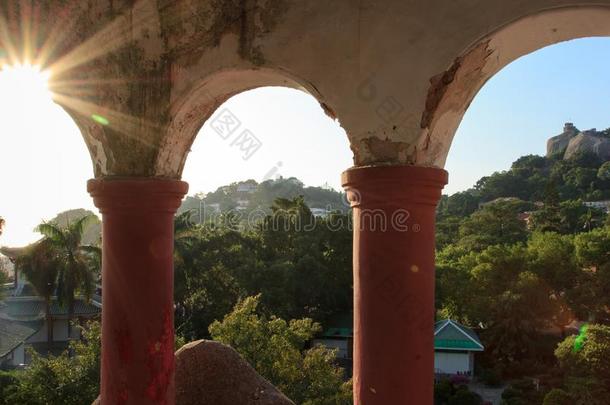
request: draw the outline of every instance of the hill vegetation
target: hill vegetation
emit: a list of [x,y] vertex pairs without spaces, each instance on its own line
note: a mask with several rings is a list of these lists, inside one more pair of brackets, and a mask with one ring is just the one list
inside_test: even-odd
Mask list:
[[[542,382],[542,391],[534,390],[531,380],[520,380],[505,391],[504,404],[540,404],[547,390],[549,398],[544,404],[575,403],[596,404],[578,384],[594,385],[599,398],[610,398],[607,375],[596,374],[584,367],[578,368],[566,361],[569,339],[555,351],[559,342],[584,324],[590,324],[590,332],[604,330],[610,325],[610,229],[605,200],[610,199],[610,162],[602,162],[597,155],[585,152],[567,159],[529,155],[517,159],[508,170],[481,178],[472,189],[442,198],[437,213],[437,278],[436,305],[439,318],[451,318],[476,328],[487,348],[479,364],[484,370],[483,375],[499,375],[505,378],[535,377]],[[587,343],[604,346],[610,343],[607,335],[597,334],[600,343]],[[555,397],[569,402],[553,402]]]
[[292,177],[265,181],[261,183],[251,180],[237,182],[221,187],[214,191],[206,194],[202,193],[187,197],[180,208],[179,213],[191,210],[193,214],[191,219],[198,223],[208,222],[221,214],[230,214],[238,217],[240,222],[244,222],[255,215],[258,220],[271,212],[272,205],[278,198],[293,199],[302,196],[304,203],[316,214],[325,214],[336,211],[346,212],[348,208],[344,194],[329,187],[312,187],[306,186],[298,179]]

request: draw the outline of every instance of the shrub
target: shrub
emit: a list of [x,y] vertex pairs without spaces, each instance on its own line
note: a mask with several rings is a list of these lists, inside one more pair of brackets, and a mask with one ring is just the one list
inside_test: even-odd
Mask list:
[[531,379],[523,378],[525,379],[516,380],[502,393],[503,405],[539,405],[542,401],[542,393],[538,391],[535,385]]
[[461,386],[452,397],[448,400],[448,405],[481,405],[483,401],[481,397],[477,394],[473,392],[468,390],[467,386]]
[[25,370],[15,372],[16,382],[5,389],[2,393],[5,403],[25,405],[47,405],[51,404],[72,405],[90,404],[96,398],[99,392],[100,351],[101,347],[100,341],[101,333],[100,323],[91,322],[83,330],[84,341],[72,342],[70,346],[75,356],[70,356],[67,351],[56,357],[52,356],[45,358],[31,350],[32,362]]
[[10,387],[15,386],[18,382],[14,372],[0,371],[0,405],[8,405],[9,403],[6,399]]
[[481,374],[481,381],[486,385],[492,387],[497,387],[501,385],[501,379],[499,374],[496,370],[492,369],[484,369]]
[[543,405],[571,405],[574,403],[574,399],[565,391],[561,389],[556,388],[548,392],[544,398]]
[[335,365],[336,353],[320,346],[306,350],[306,345],[321,328],[309,318],[287,321],[273,316],[269,318],[261,314],[258,309],[261,295],[249,297],[237,304],[232,312],[225,316],[224,320],[214,322],[209,329],[214,340],[231,346],[262,375],[296,403],[306,405],[334,404],[339,405],[350,403],[352,398],[350,386],[344,382],[344,370]]
[[467,385],[455,385],[451,379],[445,379],[435,384],[434,399],[435,405],[482,405],[483,401],[479,395],[470,391]]
[[450,398],[453,394],[454,388],[452,383],[449,380],[445,379],[437,383],[434,387],[434,394],[435,404],[443,404],[447,403]]

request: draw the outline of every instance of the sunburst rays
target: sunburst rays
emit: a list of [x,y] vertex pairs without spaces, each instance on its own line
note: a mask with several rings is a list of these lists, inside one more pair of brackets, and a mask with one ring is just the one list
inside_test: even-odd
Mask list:
[[[165,78],[140,78],[136,72],[125,72],[115,66],[96,65],[96,61],[102,61],[104,57],[132,44],[159,24],[159,11],[154,7],[146,6],[144,2],[138,2],[131,8],[116,16],[106,24],[90,24],[103,26],[98,31],[83,35],[83,39],[79,42],[74,37],[75,26],[91,18],[90,12],[75,0],[55,7],[32,1],[9,2],[3,10],[0,5],[0,67],[4,66],[5,72],[23,70],[29,73],[39,72],[41,77],[49,81],[48,87],[51,99],[71,113],[76,113],[94,125],[107,127],[127,137],[135,137],[149,148],[153,146],[142,134],[159,130],[159,125],[139,116],[134,116],[122,110],[123,105],[111,105],[117,99],[107,95],[125,90],[125,86],[145,86],[159,80],[169,80]],[[69,50],[65,44],[78,43]],[[124,77],[108,77],[110,74],[124,75]]]
[[52,95],[48,87],[49,73],[41,70],[39,66],[28,64],[17,64],[15,65],[7,65],[0,67],[0,92],[4,98],[10,98],[8,101],[14,102],[19,101],[24,105],[33,104],[50,103],[52,99]]

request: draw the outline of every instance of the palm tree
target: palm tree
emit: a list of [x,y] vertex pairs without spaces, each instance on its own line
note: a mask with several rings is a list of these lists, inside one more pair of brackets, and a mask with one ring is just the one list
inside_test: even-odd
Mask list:
[[45,318],[47,325],[47,342],[50,350],[53,339],[53,320],[51,314],[51,308],[52,298],[55,292],[57,276],[60,265],[55,249],[49,240],[44,239],[36,243],[27,247],[15,260],[15,272],[19,271],[23,274],[33,287],[38,295],[44,299],[45,303]]
[[[191,220],[193,213],[191,209],[175,216],[174,221],[174,270],[175,300],[178,311],[177,322],[184,318],[187,306],[184,301],[185,297],[191,296],[191,275],[189,271],[192,267],[192,253],[194,239],[195,226]],[[176,328],[177,334],[186,323],[186,320]]]
[[94,292],[95,284],[95,270],[92,264],[98,261],[94,258],[99,257],[100,249],[94,246],[80,244],[81,240],[88,225],[97,220],[96,215],[90,214],[70,223],[63,227],[55,223],[41,223],[36,230],[44,235],[44,240],[48,242],[52,247],[59,262],[57,277],[57,295],[59,303],[63,306],[67,304],[68,312],[68,336],[71,332],[71,321],[74,315],[75,295],[78,289],[85,297],[88,302]]

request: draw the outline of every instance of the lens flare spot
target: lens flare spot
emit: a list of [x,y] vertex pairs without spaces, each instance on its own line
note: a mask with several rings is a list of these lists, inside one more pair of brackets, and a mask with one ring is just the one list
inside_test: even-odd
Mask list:
[[575,338],[573,350],[574,352],[578,352],[582,350],[583,349],[586,342],[587,336],[587,331],[588,327],[585,323],[580,329],[580,334]]
[[106,118],[100,115],[96,114],[92,114],[91,118],[96,122],[104,126],[106,126],[110,124],[109,120]]

